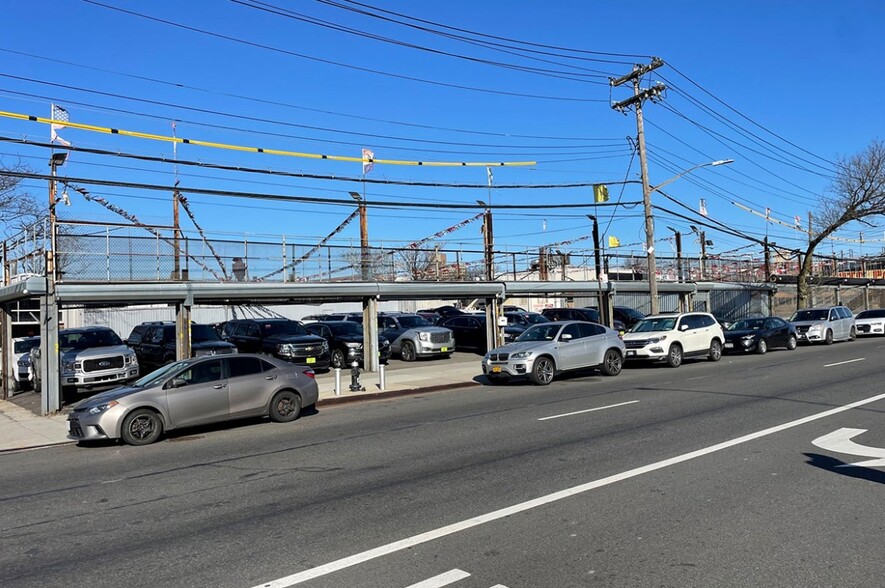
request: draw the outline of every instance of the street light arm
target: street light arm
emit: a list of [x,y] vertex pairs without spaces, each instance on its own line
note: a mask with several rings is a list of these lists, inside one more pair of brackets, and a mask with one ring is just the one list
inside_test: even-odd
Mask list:
[[650,188],[649,194],[659,190],[665,186],[690,173],[700,168],[710,166],[718,166],[733,163],[734,159],[726,159],[724,160],[717,160],[696,165],[679,173],[676,175]]

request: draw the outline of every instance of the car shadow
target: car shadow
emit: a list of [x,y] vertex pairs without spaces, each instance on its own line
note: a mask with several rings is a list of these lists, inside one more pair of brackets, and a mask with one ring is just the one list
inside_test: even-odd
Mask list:
[[807,463],[812,466],[845,476],[869,481],[882,484],[885,484],[885,471],[878,470],[865,467],[853,466],[845,462],[832,457],[818,454],[806,453],[804,454],[808,459]]

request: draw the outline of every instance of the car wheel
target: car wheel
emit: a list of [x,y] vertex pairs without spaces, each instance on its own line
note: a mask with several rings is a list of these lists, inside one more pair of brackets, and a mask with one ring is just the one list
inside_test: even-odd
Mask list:
[[145,445],[155,442],[163,432],[163,426],[159,415],[155,412],[149,409],[137,409],[127,415],[122,424],[121,437],[125,443],[136,446]]
[[402,343],[401,350],[401,359],[406,362],[410,362],[415,361],[416,357],[416,352],[414,344],[410,341],[406,341]]
[[607,376],[616,376],[621,372],[623,365],[623,359],[620,353],[614,349],[609,349],[606,353],[604,357],[601,369],[602,373]]
[[301,411],[301,398],[296,392],[289,390],[283,390],[275,395],[271,402],[269,414],[272,421],[280,423],[291,422],[297,419]]
[[546,386],[552,382],[555,372],[555,366],[553,360],[545,355],[535,360],[530,377],[532,382],[536,385]]
[[849,341],[854,341],[856,338],[856,329],[853,325],[850,330]]
[[720,360],[722,356],[722,344],[718,339],[714,339],[710,345],[710,350],[707,358],[711,361],[716,362]]
[[667,355],[666,362],[669,367],[678,367],[682,364],[683,358],[682,349],[679,344],[672,344],[669,350]]
[[825,336],[825,341],[824,341],[826,345],[832,345],[833,343],[833,334],[831,330],[827,330]]
[[33,388],[35,392],[40,393],[42,392],[42,382],[41,378],[37,375],[35,374],[33,382]]
[[765,354],[767,351],[767,343],[765,339],[764,338],[759,340],[757,344],[756,351],[759,354]]
[[343,352],[339,349],[332,349],[330,361],[333,368],[341,369],[345,367],[346,363],[346,358]]
[[13,393],[21,391],[23,389],[23,385],[19,380],[13,379],[12,381],[11,390]]
[[787,349],[790,350],[794,350],[796,349],[798,345],[798,341],[797,339],[794,335],[790,335],[787,342]]

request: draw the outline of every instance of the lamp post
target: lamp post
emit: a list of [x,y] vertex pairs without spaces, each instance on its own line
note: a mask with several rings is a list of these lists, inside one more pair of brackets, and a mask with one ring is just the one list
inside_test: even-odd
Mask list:
[[656,269],[656,262],[654,250],[654,223],[651,204],[651,194],[685,175],[703,167],[724,165],[732,163],[734,159],[728,159],[709,162],[693,166],[654,186],[648,186],[647,173],[643,168],[642,178],[643,186],[643,198],[645,222],[647,260],[650,303],[650,315],[659,313],[658,292]]
[[361,281],[369,281],[368,233],[367,224],[367,210],[365,201],[358,192],[349,192],[350,196],[358,203],[359,216],[360,220],[360,253]]
[[669,226],[667,228],[674,233],[676,250],[677,272],[677,281],[681,283],[684,281],[683,274],[682,245],[681,236],[681,232]]
[[602,270],[600,244],[599,238],[598,223],[596,216],[588,214],[587,216],[593,223],[592,233],[594,246],[594,259],[595,271],[598,288],[598,306],[601,319],[605,325],[611,326],[612,322],[609,310],[608,297],[602,293]]

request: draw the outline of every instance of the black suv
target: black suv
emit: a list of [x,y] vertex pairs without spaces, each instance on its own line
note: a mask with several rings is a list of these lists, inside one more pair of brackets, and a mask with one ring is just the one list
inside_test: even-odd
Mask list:
[[[149,322],[135,327],[126,342],[135,352],[143,375],[176,360],[176,333],[175,324],[171,322]],[[193,356],[237,353],[235,345],[222,340],[211,325],[191,324],[191,347]]]
[[228,321],[224,327],[222,337],[235,345],[241,353],[265,353],[286,361],[319,369],[328,369],[330,365],[330,350],[328,344],[324,338],[312,334],[299,322],[287,319],[241,319]]
[[[362,363],[364,350],[363,351],[364,336],[362,324],[349,321],[328,321],[306,324],[305,328],[310,332],[324,338],[329,344],[331,357],[330,361],[333,368],[346,368],[355,360]],[[378,345],[380,362],[386,364],[390,357],[391,350],[390,343],[386,338],[380,336]]]

